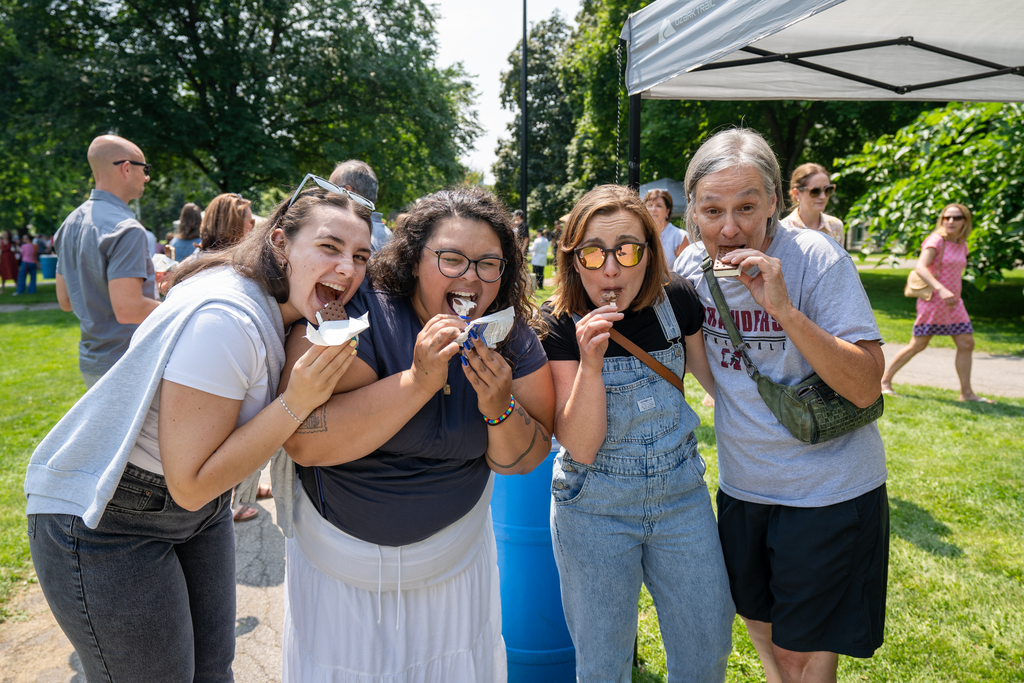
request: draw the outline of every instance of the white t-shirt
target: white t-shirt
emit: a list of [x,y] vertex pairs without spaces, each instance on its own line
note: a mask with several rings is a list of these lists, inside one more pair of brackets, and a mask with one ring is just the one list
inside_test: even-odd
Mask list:
[[676,249],[683,243],[684,234],[682,230],[670,223],[661,232],[660,239],[667,265],[671,269],[676,258]]
[[[765,404],[739,355],[734,352],[699,265],[707,253],[701,244],[684,250],[676,264],[676,271],[694,284],[705,310],[702,333],[715,384],[715,422],[721,489],[732,497],[749,502],[804,507],[821,507],[849,500],[881,486],[887,479],[884,449],[876,422],[819,445],[804,444],[792,436]],[[779,259],[790,299],[798,309],[825,331],[848,342],[882,339],[871,306],[851,258],[836,241],[822,233],[779,226],[765,255]],[[755,302],[746,287],[736,277],[718,280],[751,359],[761,373],[781,384],[794,385],[812,374],[812,369],[780,325]]]
[[[247,422],[274,399],[269,394],[266,350],[256,327],[246,315],[236,308],[217,303],[210,303],[199,309],[187,323],[176,343],[163,374],[164,379],[218,396],[242,401],[236,428]],[[158,428],[160,393],[159,387],[146,417],[140,434],[129,456],[129,462],[149,471],[163,474],[159,451]]]
[[530,247],[531,254],[532,258],[531,262],[533,266],[547,266],[547,260],[548,251],[550,243],[549,240],[539,235],[533,242]]

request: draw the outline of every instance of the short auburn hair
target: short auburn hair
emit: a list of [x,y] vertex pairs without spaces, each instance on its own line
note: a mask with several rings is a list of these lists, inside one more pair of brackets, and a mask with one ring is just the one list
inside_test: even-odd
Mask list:
[[649,201],[653,201],[659,198],[663,200],[670,217],[673,209],[673,199],[671,194],[667,190],[659,189],[652,189],[647,192],[643,198],[645,206]]
[[636,297],[629,307],[633,310],[640,310],[660,302],[664,296],[664,287],[668,282],[669,276],[657,228],[652,217],[636,191],[624,186],[608,184],[600,186],[587,193],[576,203],[569,216],[556,253],[557,268],[555,291],[552,297],[554,315],[573,314],[584,315],[593,307],[578,271],[575,250],[586,238],[587,228],[594,217],[622,213],[632,214],[640,223],[647,243],[646,251],[648,259],[643,283]]

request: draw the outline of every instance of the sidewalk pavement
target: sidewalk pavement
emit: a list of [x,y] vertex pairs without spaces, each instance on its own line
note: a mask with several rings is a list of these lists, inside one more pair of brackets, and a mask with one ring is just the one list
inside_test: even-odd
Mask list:
[[[284,537],[273,521],[274,509],[273,499],[258,501],[262,509],[256,520],[236,524],[237,554],[237,639],[234,673],[237,683],[270,683],[280,680],[283,615]],[[26,591],[12,600],[8,607],[13,616],[0,626],[0,683],[86,683],[77,656],[50,613],[38,584],[31,584]],[[990,354],[974,354],[973,383],[976,392],[993,396],[1024,397],[1024,358],[1017,356],[998,356]],[[897,385],[929,385],[955,390],[959,388],[953,363],[954,350],[929,348],[913,359],[897,376]],[[887,361],[902,347],[894,343],[883,346]],[[264,483],[269,483],[269,474],[264,472]]]

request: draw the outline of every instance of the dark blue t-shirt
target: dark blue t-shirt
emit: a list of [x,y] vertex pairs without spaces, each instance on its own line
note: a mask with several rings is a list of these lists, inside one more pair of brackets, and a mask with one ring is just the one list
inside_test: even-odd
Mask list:
[[[338,528],[361,540],[385,546],[405,545],[423,540],[464,516],[478,502],[491,472],[483,456],[487,447],[487,427],[479,411],[477,394],[466,378],[458,354],[449,362],[449,396],[439,390],[409,422],[377,451],[355,461],[331,467],[302,468],[301,475],[304,488],[316,507],[322,507],[315,473],[319,469],[324,517]],[[345,308],[352,319],[369,311],[370,328],[359,336],[358,356],[382,379],[412,367],[415,340],[422,327],[409,300],[363,286]],[[502,352],[512,368],[513,378],[527,376],[544,365],[547,360],[536,334],[526,325],[517,321]]]

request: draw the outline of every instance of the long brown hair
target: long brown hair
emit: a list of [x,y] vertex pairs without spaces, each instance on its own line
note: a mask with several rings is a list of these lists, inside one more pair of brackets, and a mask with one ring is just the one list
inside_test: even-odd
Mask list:
[[478,187],[452,187],[420,199],[397,228],[392,239],[374,255],[368,266],[368,274],[374,287],[400,297],[411,298],[418,282],[413,270],[421,260],[424,248],[437,226],[447,219],[457,218],[484,222],[494,230],[499,239],[503,257],[507,262],[495,300],[485,313],[492,313],[513,306],[516,318],[539,330],[544,329],[531,294],[532,276],[527,274],[523,252],[518,243],[509,213],[494,195]]
[[237,194],[229,193],[219,195],[210,202],[203,216],[200,232],[201,244],[201,251],[208,252],[222,250],[240,242],[245,235],[245,225],[244,216],[246,208],[250,207],[251,202]]
[[189,241],[194,241],[199,239],[203,217],[200,207],[194,203],[189,202],[184,205],[180,213],[178,230],[175,235],[178,239]]
[[287,199],[277,206],[270,217],[258,228],[253,229],[242,241],[231,247],[188,260],[171,271],[170,287],[200,272],[215,267],[229,265],[246,277],[255,281],[280,304],[287,302],[289,293],[288,273],[291,265],[286,262],[284,252],[273,243],[273,233],[278,229],[282,229],[287,242],[291,242],[318,208],[337,208],[351,212],[366,224],[368,232],[372,233],[369,209],[349,200],[347,196],[316,188],[302,193],[289,208]]
[[640,221],[647,244],[648,262],[643,283],[636,297],[630,305],[630,309],[637,311],[660,302],[664,295],[663,287],[669,282],[668,271],[656,225],[653,218],[635,191],[623,186],[609,184],[597,187],[586,194],[576,203],[569,216],[556,253],[558,269],[553,299],[555,316],[574,313],[582,316],[591,309],[592,304],[576,268],[574,251],[585,239],[588,225],[594,217],[615,214],[621,212],[633,215]]

